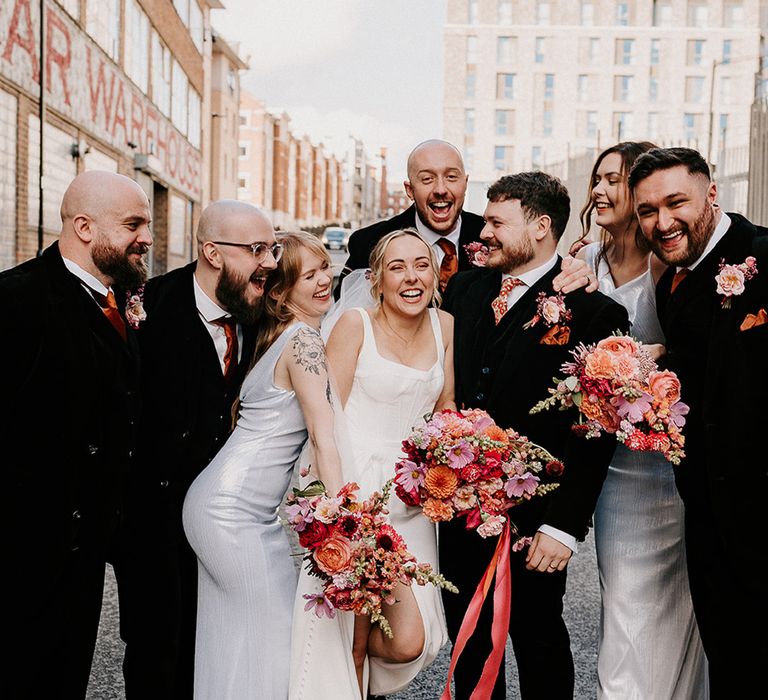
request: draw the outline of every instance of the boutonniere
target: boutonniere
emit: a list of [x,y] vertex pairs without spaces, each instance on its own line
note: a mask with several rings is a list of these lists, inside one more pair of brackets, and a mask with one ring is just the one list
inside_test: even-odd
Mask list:
[[463,246],[463,247],[468,257],[470,264],[475,267],[485,267],[489,253],[488,247],[477,241],[472,242]]
[[731,308],[731,297],[740,295],[744,292],[745,286],[745,282],[753,278],[757,273],[756,259],[752,256],[748,256],[743,263],[737,264],[726,264],[724,259],[722,259],[719,267],[719,272],[715,278],[717,285],[717,293],[723,296],[721,303],[722,308]]
[[537,310],[533,318],[523,325],[523,329],[528,329],[541,322],[549,328],[540,341],[541,344],[553,345],[562,345],[568,342],[570,334],[570,329],[566,322],[571,320],[572,314],[565,304],[565,297],[563,293],[548,296],[545,292],[540,292],[537,298]]
[[142,285],[133,293],[126,291],[126,299],[125,314],[126,320],[133,330],[137,330],[141,322],[145,321],[147,317],[146,311],[143,306],[144,290],[144,285]]

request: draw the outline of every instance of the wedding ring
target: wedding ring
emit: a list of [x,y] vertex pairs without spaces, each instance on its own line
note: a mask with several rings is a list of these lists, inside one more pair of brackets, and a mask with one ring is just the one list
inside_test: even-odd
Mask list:
[[553,563],[550,563],[549,566],[549,568],[557,569],[557,565]]
[[589,275],[585,275],[587,282],[586,281],[587,287],[590,283],[590,279]]

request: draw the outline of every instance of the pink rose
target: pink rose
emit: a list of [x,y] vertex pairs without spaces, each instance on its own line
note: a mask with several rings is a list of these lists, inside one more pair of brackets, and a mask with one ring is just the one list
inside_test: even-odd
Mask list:
[[336,574],[348,568],[352,558],[352,549],[349,540],[337,535],[333,535],[326,540],[315,549],[313,556],[319,568],[324,572],[330,575]]
[[628,336],[610,336],[598,342],[596,347],[614,353],[619,353],[633,355],[638,354],[639,346],[635,340]]
[[555,324],[559,322],[562,310],[560,305],[555,297],[549,297],[544,300],[540,307],[541,315],[548,324]]
[[743,293],[745,278],[744,273],[738,267],[731,265],[725,265],[716,277],[717,287],[717,293],[727,296],[739,295]]
[[668,370],[650,372],[648,379],[649,389],[654,398],[660,401],[667,401],[670,405],[680,400],[681,396],[681,385],[675,373]]

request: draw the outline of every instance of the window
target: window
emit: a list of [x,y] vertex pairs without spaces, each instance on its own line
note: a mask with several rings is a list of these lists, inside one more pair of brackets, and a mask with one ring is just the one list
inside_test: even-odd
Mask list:
[[669,27],[673,26],[672,0],[654,0],[653,7],[653,26],[660,27]]
[[544,89],[544,100],[550,100],[554,98],[554,74],[545,74]]
[[615,63],[621,65],[632,65],[635,63],[634,50],[635,41],[632,39],[616,39],[615,59]]
[[478,0],[468,0],[467,7],[467,24],[477,24],[479,16],[478,15]]
[[497,57],[496,59],[498,63],[512,63],[514,59],[514,52],[516,42],[515,37],[505,36],[501,36],[497,38]]
[[152,99],[162,113],[167,116],[170,116],[171,85],[171,57],[169,49],[163,44],[157,32],[152,31]]
[[139,6],[136,0],[126,0],[126,26],[125,71],[141,91],[146,94],[149,88],[149,62],[150,28],[148,17]]
[[499,171],[509,172],[513,170],[513,147],[508,145],[502,146],[494,146],[494,168]]
[[588,138],[592,139],[596,138],[597,132],[597,111],[582,111],[578,113],[577,124],[577,136],[581,138]]
[[120,0],[86,0],[86,32],[97,42],[110,58],[117,61],[120,53]]
[[248,181],[248,177],[245,175],[239,174],[238,181],[238,188],[241,190],[249,190]]
[[512,4],[511,0],[498,0],[497,12],[498,24],[504,25],[508,25],[512,24]]
[[596,37],[589,37],[589,62],[592,64],[597,64],[599,57],[600,39]]
[[687,65],[692,66],[698,66],[702,65],[704,46],[704,40],[695,39],[693,40],[688,40],[687,45]]
[[475,132],[475,109],[464,109],[464,135],[473,135]]
[[743,28],[745,23],[743,0],[725,0],[724,5],[723,26],[730,28]]
[[721,61],[723,65],[731,64],[732,46],[732,40],[727,39],[723,41],[722,52],[722,59]]
[[690,141],[698,138],[701,132],[702,114],[688,113],[683,114],[683,124],[684,138]]
[[466,53],[466,62],[469,64],[476,64],[478,61],[478,36],[471,35],[467,36]]
[[685,98],[686,102],[699,103],[703,102],[704,84],[704,78],[697,76],[686,76],[685,91]]
[[533,146],[531,153],[531,163],[532,169],[537,170],[541,169],[542,165],[542,150],[541,146]]
[[614,101],[623,102],[631,101],[632,97],[632,92],[633,76],[614,76]]
[[198,51],[202,54],[203,52],[204,31],[203,14],[196,0],[190,0],[189,25],[189,29],[191,37]]
[[498,73],[497,78],[496,95],[497,99],[514,99],[514,82],[515,74],[507,73]]
[[241,112],[239,116],[239,126],[243,127],[247,127],[248,125],[248,113],[246,112]]
[[464,161],[466,170],[470,170],[474,167],[475,161],[475,147],[470,145],[465,145],[464,150]]
[[168,227],[168,252],[173,255],[182,256],[186,256],[189,227],[187,215],[189,209],[188,204],[192,204],[185,199],[169,192],[170,207]]
[[660,39],[651,39],[650,54],[650,63],[653,65],[657,65],[660,61]]
[[648,102],[658,102],[658,80],[654,75],[649,76]]
[[626,2],[617,2],[615,10],[615,24],[619,26],[629,26],[629,4]]
[[721,76],[719,82],[720,102],[724,104],[730,104],[732,101],[732,91],[731,89],[732,81],[730,76]]
[[648,112],[647,132],[648,138],[654,140],[658,138],[659,134],[659,113],[655,112]]
[[708,25],[709,15],[709,11],[708,0],[688,0],[687,15],[687,25],[694,27],[705,27]]
[[583,26],[594,26],[594,5],[592,0],[582,0],[580,11],[580,24]]
[[589,76],[585,74],[580,74],[577,78],[577,102],[585,102],[589,100]]
[[238,145],[238,158],[249,158],[249,142],[245,141],[241,141]]
[[172,67],[172,88],[171,119],[174,125],[182,134],[186,135],[188,130],[187,120],[188,98],[188,91],[189,87],[187,77],[181,66],[177,61],[173,60]]
[[467,69],[465,87],[465,98],[474,98],[476,93],[476,81],[477,75],[474,66],[468,66]]
[[541,25],[550,25],[550,3],[543,0],[539,0],[536,5],[536,24]]
[[545,110],[543,114],[542,127],[542,135],[546,137],[552,136],[553,130],[553,114],[552,110]]
[[586,114],[586,136],[589,138],[595,138],[597,135],[597,111],[588,111]]
[[544,37],[535,37],[535,44],[534,57],[535,63],[544,63],[545,41]]
[[613,112],[613,136],[618,141],[622,141],[631,133],[632,119],[632,114],[628,112]]
[[190,85],[188,100],[188,139],[192,146],[199,149],[201,144],[201,97]]
[[728,127],[728,114],[721,113],[719,116],[718,127],[718,137],[720,148],[723,149],[725,145],[727,129]]
[[597,64],[599,58],[600,40],[598,37],[580,37],[579,42],[579,63],[584,64],[589,64],[593,65]]
[[495,110],[495,131],[496,135],[512,135],[514,132],[514,110],[502,110]]

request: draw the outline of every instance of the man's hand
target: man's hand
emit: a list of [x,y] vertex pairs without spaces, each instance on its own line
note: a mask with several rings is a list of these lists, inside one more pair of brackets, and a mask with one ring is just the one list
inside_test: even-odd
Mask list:
[[567,256],[562,260],[561,272],[553,279],[553,287],[555,291],[561,291],[566,294],[583,287],[588,292],[595,292],[598,287],[598,283],[595,273],[585,261],[580,259]]
[[530,547],[526,560],[526,569],[546,573],[550,573],[563,570],[566,566],[573,553],[571,549],[545,533],[537,532]]

